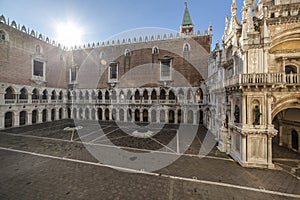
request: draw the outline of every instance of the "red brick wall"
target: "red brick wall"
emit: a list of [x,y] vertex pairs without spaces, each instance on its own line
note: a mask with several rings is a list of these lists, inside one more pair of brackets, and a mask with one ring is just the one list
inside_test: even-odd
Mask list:
[[38,39],[16,29],[11,27],[4,24],[0,24],[0,29],[4,29],[9,36],[9,42],[5,41],[1,41],[0,48],[0,67],[1,71],[0,76],[0,82],[4,82],[25,85],[36,85],[32,80],[32,59],[36,51],[36,45],[40,45],[43,53],[41,54],[46,62],[46,86],[49,87],[67,88],[66,75],[66,65],[65,61],[60,60],[60,55],[64,56],[65,52],[59,48]]

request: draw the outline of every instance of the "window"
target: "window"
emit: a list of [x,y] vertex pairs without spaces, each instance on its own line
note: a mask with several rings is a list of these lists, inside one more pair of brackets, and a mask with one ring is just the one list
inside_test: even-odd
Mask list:
[[152,48],[152,54],[155,55],[159,54],[159,51],[158,46],[157,48],[156,46]]
[[171,58],[167,57],[166,57],[162,59],[161,58],[160,67],[160,73],[161,71],[160,76],[161,80],[171,80],[171,74],[172,62]]
[[3,41],[7,40],[6,33],[2,30],[0,30],[0,40],[4,40]]
[[36,79],[40,79],[45,80],[45,63],[41,61],[35,60],[33,60],[33,78]]
[[131,54],[129,49],[126,49],[124,55],[127,57],[129,57]]
[[112,62],[111,64],[110,62],[109,73],[109,82],[113,82],[117,81],[118,77],[118,63],[114,62]]
[[297,67],[292,65],[289,65],[285,66],[285,73],[288,74],[293,73],[297,73]]
[[36,45],[36,53],[39,54],[41,53],[41,50],[40,45]]
[[70,71],[70,80],[71,82],[75,82],[76,80],[76,75],[77,77],[76,73],[77,74],[76,72],[76,68],[71,68]]
[[187,53],[188,52],[190,51],[190,45],[187,43],[185,43],[183,48],[183,52]]

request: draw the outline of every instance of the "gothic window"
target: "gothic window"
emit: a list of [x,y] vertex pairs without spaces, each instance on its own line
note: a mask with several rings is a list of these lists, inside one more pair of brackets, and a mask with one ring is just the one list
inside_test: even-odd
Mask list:
[[154,46],[152,49],[152,54],[154,55],[158,55],[159,54],[159,50],[158,47]]
[[163,80],[171,80],[172,77],[171,76],[172,61],[171,58],[164,58],[160,60],[160,79]]
[[2,30],[0,30],[0,41],[9,41],[9,36],[6,31]]
[[32,71],[33,75],[33,79],[45,80],[45,63],[43,61],[37,60],[33,60],[33,69]]
[[109,73],[109,82],[114,82],[118,80],[118,63],[114,62],[112,62],[111,64],[110,62]]
[[129,49],[126,49],[124,53],[125,56],[128,57],[131,55],[131,54]]
[[187,43],[185,43],[183,48],[183,52],[187,53],[188,52],[190,51],[190,45]]
[[0,40],[4,40],[3,41],[7,40],[6,33],[2,30],[0,30]]
[[36,45],[36,53],[39,54],[41,53],[41,49],[40,45]]

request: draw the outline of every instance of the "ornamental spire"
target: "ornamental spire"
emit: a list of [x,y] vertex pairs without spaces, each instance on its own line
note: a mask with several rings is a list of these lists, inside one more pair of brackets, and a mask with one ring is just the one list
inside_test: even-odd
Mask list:
[[184,2],[184,7],[185,5],[184,12],[184,13],[181,26],[180,28],[180,32],[183,33],[193,33],[193,30],[194,26],[192,22],[190,14],[187,6],[187,2]]

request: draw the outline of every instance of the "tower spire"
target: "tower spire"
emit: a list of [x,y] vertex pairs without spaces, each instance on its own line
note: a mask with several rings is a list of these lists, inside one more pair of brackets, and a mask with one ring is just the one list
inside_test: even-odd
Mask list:
[[193,31],[194,26],[192,22],[190,14],[188,9],[187,2],[184,2],[184,7],[185,5],[184,12],[184,13],[181,26],[180,27],[180,32],[183,33],[193,33],[194,29]]

